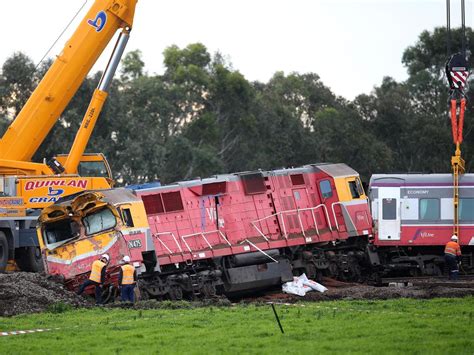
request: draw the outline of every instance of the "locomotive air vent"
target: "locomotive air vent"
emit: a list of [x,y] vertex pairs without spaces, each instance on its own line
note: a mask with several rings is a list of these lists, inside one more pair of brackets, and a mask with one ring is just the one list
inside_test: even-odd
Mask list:
[[293,174],[295,175],[290,175],[291,181],[293,186],[294,185],[304,185],[305,183],[304,179],[303,174]]
[[262,174],[260,173],[251,173],[247,174],[244,174],[240,175],[244,188],[245,194],[247,195],[264,193],[266,192],[266,188],[264,179]]

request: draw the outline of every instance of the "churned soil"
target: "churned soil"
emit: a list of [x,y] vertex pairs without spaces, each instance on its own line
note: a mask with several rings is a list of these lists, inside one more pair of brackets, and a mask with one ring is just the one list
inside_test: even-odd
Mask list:
[[[281,289],[267,291],[252,295],[231,299],[233,302],[254,303],[275,302],[294,303],[300,301],[314,302],[338,300],[383,300],[397,298],[407,298],[426,299],[440,297],[459,297],[474,296],[474,281],[455,283],[451,282],[444,285],[439,282],[431,282],[419,283],[413,286],[397,287],[380,287],[351,283],[347,283],[329,279],[325,279],[322,283],[329,289],[325,293],[309,292],[303,297],[287,294],[280,291]],[[0,274],[0,316],[12,316],[20,314],[47,311],[54,311],[58,307],[88,307],[92,305],[91,301],[67,290],[61,282],[43,274],[17,272],[13,273]],[[231,303],[224,295],[211,300],[196,300],[192,302],[173,302],[169,301],[161,302],[152,300],[139,302],[134,305],[119,303],[110,304],[106,307],[117,308],[151,309],[156,308],[172,309],[177,308],[188,308],[212,306],[230,307]]]
[[34,273],[14,272],[15,273],[0,274],[0,316],[11,316],[26,313],[33,313],[48,310],[57,305],[65,305],[75,307],[81,307],[90,305],[89,301],[67,290],[62,283],[58,282],[52,278],[43,274]]
[[346,284],[335,280],[327,280],[323,283],[328,289],[325,293],[314,292],[309,292],[303,297],[298,296],[275,291],[266,294],[255,298],[248,298],[247,301],[254,302],[284,302],[291,303],[299,301],[314,301],[353,300],[383,300],[397,298],[407,298],[426,299],[442,297],[448,298],[474,296],[474,282],[460,282],[458,286],[454,282],[444,285],[438,282],[431,284],[427,282],[424,284],[418,284],[414,286],[394,287],[380,287],[350,283]]

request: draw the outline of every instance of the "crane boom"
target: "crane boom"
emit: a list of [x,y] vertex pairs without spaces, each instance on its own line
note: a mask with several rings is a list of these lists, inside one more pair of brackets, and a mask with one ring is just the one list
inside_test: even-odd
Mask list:
[[96,0],[75,32],[65,46],[25,105],[5,133],[0,142],[0,160],[29,162],[46,137],[96,61],[118,29],[132,26],[135,9],[137,0]]
[[64,165],[65,172],[71,174],[76,174],[79,162],[84,153],[96,122],[108,95],[108,90],[112,82],[113,76],[119,64],[129,38],[130,29],[128,27],[123,30],[118,39],[110,60],[97,88],[94,92],[92,99],[86,112],[81,125],[77,133],[69,154]]

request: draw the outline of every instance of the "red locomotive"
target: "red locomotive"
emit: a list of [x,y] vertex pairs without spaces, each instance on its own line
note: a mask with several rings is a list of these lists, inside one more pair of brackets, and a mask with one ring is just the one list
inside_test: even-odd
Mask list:
[[[68,280],[87,275],[85,265],[105,251],[111,254],[111,264],[116,266],[126,250],[140,273],[140,288],[153,297],[182,298],[184,294],[201,294],[211,296],[218,292],[228,293],[265,287],[292,279],[293,274],[305,273],[312,279],[324,274],[344,279],[359,280],[365,273],[364,267],[370,267],[366,251],[367,239],[372,236],[372,222],[368,202],[357,172],[344,164],[317,164],[297,168],[237,173],[175,183],[170,185],[138,190],[134,193],[143,200],[143,204],[127,190],[104,190],[67,199],[45,210],[40,218],[38,234],[49,273],[61,274]],[[143,206],[146,211],[147,224],[142,214]],[[47,242],[49,237],[54,238],[54,243]],[[77,234],[71,238],[71,229]]]

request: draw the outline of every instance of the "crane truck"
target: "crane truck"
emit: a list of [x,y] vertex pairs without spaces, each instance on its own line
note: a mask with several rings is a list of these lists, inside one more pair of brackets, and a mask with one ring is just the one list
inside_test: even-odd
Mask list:
[[[113,184],[110,166],[102,153],[84,154],[93,129],[107,97],[112,80],[126,46],[132,26],[137,0],[95,0],[75,31],[42,79],[22,109],[12,122],[0,140],[0,273],[14,266],[24,271],[38,271],[42,269],[41,255],[35,230],[37,219],[41,209],[55,202],[60,198],[88,189],[111,188]],[[32,162],[33,156],[52,128],[107,45],[120,29],[118,39],[107,66],[93,95],[71,148],[68,154],[60,154],[42,163]]]

